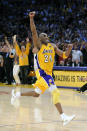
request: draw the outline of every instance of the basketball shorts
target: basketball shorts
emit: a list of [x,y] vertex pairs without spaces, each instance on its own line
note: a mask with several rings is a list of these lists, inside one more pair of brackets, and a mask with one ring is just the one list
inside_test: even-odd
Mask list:
[[51,75],[47,75],[44,71],[45,70],[38,69],[37,68],[36,73],[37,80],[35,84],[33,84],[33,88],[34,87],[36,92],[39,94],[43,94],[47,88],[48,89],[51,85],[55,85],[54,82],[54,81]]

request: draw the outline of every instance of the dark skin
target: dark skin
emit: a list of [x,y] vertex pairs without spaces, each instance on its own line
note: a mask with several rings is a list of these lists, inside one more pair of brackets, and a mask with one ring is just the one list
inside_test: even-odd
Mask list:
[[[47,45],[49,43],[49,39],[46,33],[42,33],[38,36],[36,29],[36,27],[34,23],[35,12],[31,12],[29,13],[30,21],[30,25],[32,33],[33,41],[35,50],[36,48],[40,49],[42,45],[43,44]],[[53,42],[52,45],[54,48],[56,54],[62,57],[63,55],[63,51],[58,48]],[[68,44],[68,48],[65,53],[66,56],[68,57],[72,49],[73,45],[72,44]],[[37,53],[36,51],[35,53]],[[39,50],[38,49],[38,51],[39,51]]]
[[[49,43],[49,39],[46,33],[42,33],[38,36],[36,29],[36,27],[34,23],[34,20],[35,12],[30,12],[29,14],[30,20],[30,24],[32,35],[34,47],[33,49],[33,53],[38,53],[38,52],[40,49],[42,45],[42,44],[47,45]],[[22,96],[30,96],[37,97],[41,95],[39,94],[34,91],[31,92],[23,93],[22,92]],[[59,49],[56,45],[52,43],[53,48],[54,46],[55,53],[62,57],[63,55],[63,51]],[[70,44],[69,43],[68,48],[65,53],[66,56],[68,57],[72,49],[73,46],[74,45]],[[56,103],[58,104],[55,104],[55,106],[60,114],[64,113],[63,112],[62,108],[60,103]]]

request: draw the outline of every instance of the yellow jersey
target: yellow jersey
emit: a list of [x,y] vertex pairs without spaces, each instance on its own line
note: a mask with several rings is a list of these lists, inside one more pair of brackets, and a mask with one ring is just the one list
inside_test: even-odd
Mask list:
[[37,54],[37,63],[38,69],[41,69],[45,71],[46,73],[47,74],[52,76],[52,73],[54,61],[55,54],[54,47],[50,44],[52,43],[48,43],[47,45],[42,44],[42,45],[38,53]]
[[25,66],[29,65],[28,54],[29,56],[30,43],[27,43],[25,52],[22,53],[20,49],[18,44],[16,42],[15,46],[16,52],[19,57],[19,65],[21,66]]

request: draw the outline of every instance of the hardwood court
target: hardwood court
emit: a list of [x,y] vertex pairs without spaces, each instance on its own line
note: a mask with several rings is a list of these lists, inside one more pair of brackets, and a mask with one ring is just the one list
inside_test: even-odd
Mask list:
[[[50,94],[48,91],[44,94],[38,98],[28,97],[21,97],[20,100],[20,106],[15,108],[10,103],[10,101],[11,95],[7,94],[11,92],[12,87],[7,87],[3,86],[5,87],[0,87],[0,131],[87,131],[87,96],[83,94],[80,94],[72,90],[60,89],[59,88],[61,95],[61,101],[64,111],[65,112],[69,115],[74,114],[76,114],[76,118],[69,124],[67,126],[63,127],[62,124],[60,117],[56,109],[52,103]],[[21,88],[22,92],[33,90],[30,88]]]

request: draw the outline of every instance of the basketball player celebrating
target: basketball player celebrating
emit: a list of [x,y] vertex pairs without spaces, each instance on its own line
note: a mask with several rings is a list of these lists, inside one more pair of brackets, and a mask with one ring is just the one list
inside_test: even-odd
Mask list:
[[24,93],[16,92],[16,94],[14,90],[12,90],[12,94],[13,104],[15,100],[15,99],[20,97],[21,96],[29,96],[38,97],[45,92],[45,90],[49,88],[49,92],[50,91],[52,95],[53,103],[56,107],[58,111],[59,112],[64,125],[68,124],[75,116],[76,115],[68,116],[64,113],[63,112],[59,99],[60,94],[59,91],[54,83],[54,81],[52,77],[52,73],[54,61],[55,53],[64,58],[64,59],[68,57],[72,49],[72,44],[70,44],[68,45],[68,49],[64,52],[57,48],[58,47],[54,44],[50,43],[47,35],[48,34],[42,33],[38,36],[34,22],[34,20],[35,12],[30,12],[29,14],[30,20],[30,24],[33,40],[34,47],[33,51],[34,55],[34,67],[36,74],[37,79],[36,83],[32,86],[36,89],[33,91]]

